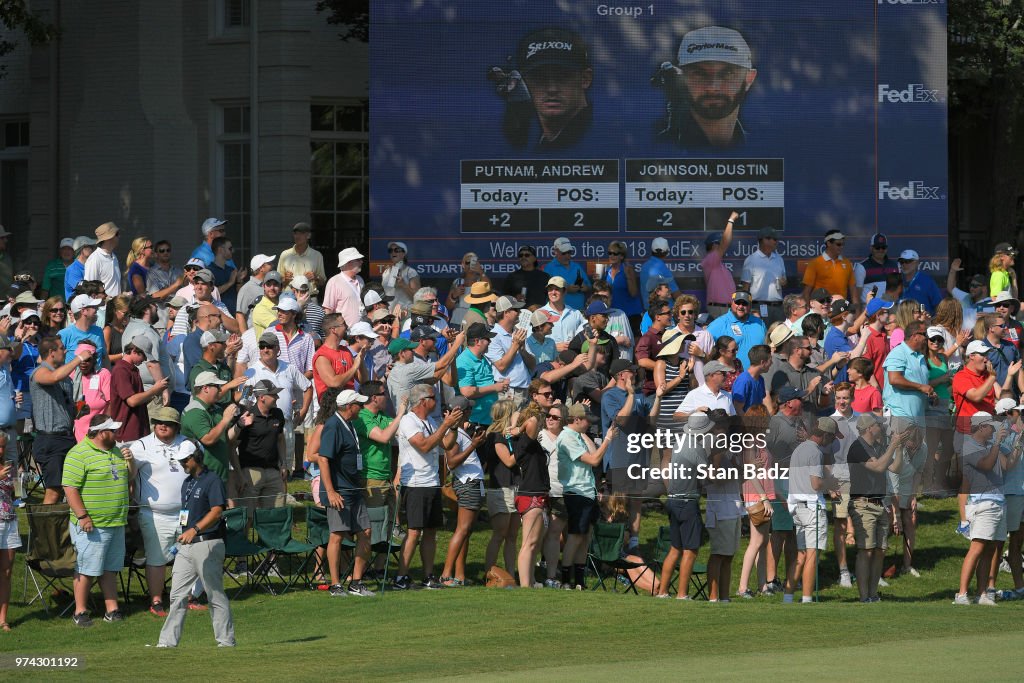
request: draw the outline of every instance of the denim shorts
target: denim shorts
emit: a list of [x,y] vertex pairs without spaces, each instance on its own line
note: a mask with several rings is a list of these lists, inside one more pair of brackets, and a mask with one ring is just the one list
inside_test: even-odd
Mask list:
[[71,539],[76,549],[76,572],[85,576],[96,577],[102,576],[106,572],[118,572],[125,567],[125,527],[94,528],[91,532],[85,533],[77,524],[69,523]]

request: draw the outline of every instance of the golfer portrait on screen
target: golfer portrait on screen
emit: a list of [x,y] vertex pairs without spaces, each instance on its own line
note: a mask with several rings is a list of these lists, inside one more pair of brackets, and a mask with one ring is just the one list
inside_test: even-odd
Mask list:
[[590,127],[592,120],[592,110],[587,94],[594,78],[587,46],[577,33],[561,28],[546,28],[528,33],[517,44],[515,70],[506,73],[492,66],[490,77],[499,81],[498,92],[506,98],[504,131],[507,141],[514,146],[543,150],[565,149],[579,142]]
[[740,109],[758,74],[753,67],[750,48],[741,34],[733,29],[716,26],[709,26],[687,32],[680,43],[676,63],[665,62],[651,81],[664,88],[666,95],[666,115],[656,133],[657,141],[670,142],[684,148],[727,148],[741,146],[746,140],[746,133],[739,119]]

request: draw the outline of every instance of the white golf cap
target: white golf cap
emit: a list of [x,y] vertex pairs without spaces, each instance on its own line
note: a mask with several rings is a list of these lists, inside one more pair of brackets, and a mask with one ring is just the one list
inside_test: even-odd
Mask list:
[[732,64],[748,69],[752,69],[752,62],[750,48],[741,34],[733,29],[717,26],[708,26],[691,31],[684,35],[678,50],[678,64],[682,66],[707,61],[714,61]]
[[388,248],[397,247],[401,249],[406,252],[409,252],[405,243],[400,241],[393,241],[388,243]]
[[352,261],[353,261],[365,258],[359,251],[359,250],[353,247],[349,247],[340,251],[338,255],[338,266],[339,268]]
[[353,337],[361,336],[370,339],[376,339],[378,335],[374,332],[370,323],[363,321],[359,321],[349,329],[348,336]]
[[926,336],[929,340],[935,337],[945,337],[944,330],[941,326],[929,326],[926,331]]
[[108,416],[105,420],[101,423],[94,426],[89,424],[88,431],[90,433],[96,433],[107,430],[118,430],[122,425],[122,423],[114,420]]
[[103,301],[99,299],[93,298],[85,294],[80,294],[71,300],[70,309],[72,313],[77,313],[87,307],[98,307],[102,305]]
[[652,240],[651,247],[652,251],[669,252],[669,247],[667,239],[659,237]]
[[304,288],[309,288],[310,282],[308,278],[304,275],[299,274],[293,277],[289,284],[290,287],[297,290]]
[[74,248],[74,238],[63,238],[59,244],[59,248],[63,248],[67,247]]
[[343,390],[338,396],[336,400],[336,405],[340,407],[348,405],[352,403],[363,403],[368,402],[369,398],[352,390]]
[[297,301],[297,300],[291,297],[286,297],[282,296],[277,305],[272,308],[272,310],[279,311],[288,311],[297,312],[301,311],[301,307]]
[[564,253],[573,251],[573,247],[569,239],[565,237],[559,237],[554,241],[553,246],[554,250]]
[[991,348],[981,340],[974,340],[967,345],[964,356],[969,357],[974,354],[988,355],[987,354]]
[[371,289],[366,291],[363,297],[364,306],[373,306],[382,303],[390,303],[394,298],[386,295],[382,297],[378,291]]
[[1005,415],[1009,410],[1013,410],[1018,408],[1016,400],[1009,398],[1002,398],[997,401],[995,405],[995,411],[996,415]]
[[908,249],[902,251],[899,256],[899,260],[906,261],[914,261],[919,260],[919,254],[914,250]]
[[40,313],[35,309],[25,309],[20,314],[20,321],[23,322],[29,318],[33,317],[40,318]]
[[172,456],[177,462],[181,463],[193,457],[197,454],[197,449],[194,442],[190,440],[185,440],[180,445],[176,453]]
[[198,374],[194,381],[194,387],[201,387],[213,385],[219,386],[227,383],[227,381],[220,378],[214,373],[209,371],[203,371]]
[[250,269],[254,271],[261,267],[264,264],[273,262],[277,256],[272,255],[258,254],[251,258],[250,263]]

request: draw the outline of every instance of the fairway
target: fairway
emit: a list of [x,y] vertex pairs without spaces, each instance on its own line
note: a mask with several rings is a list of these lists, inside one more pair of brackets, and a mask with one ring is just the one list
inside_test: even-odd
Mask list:
[[[584,593],[548,590],[494,590],[481,587],[387,594],[373,598],[332,598],[325,593],[299,590],[279,596],[250,592],[232,601],[238,645],[234,650],[216,649],[208,613],[189,613],[180,649],[169,651],[153,649],[162,620],[148,614],[137,591],[125,622],[110,625],[97,618],[94,628],[79,631],[67,618],[47,618],[41,610],[20,605],[22,578],[21,554],[16,567],[11,617],[16,629],[0,636],[0,660],[6,668],[13,655],[73,655],[84,657],[85,667],[77,671],[23,671],[30,680],[76,679],[121,681],[131,679],[180,680],[184,661],[201,668],[203,676],[225,681],[266,680],[426,680],[457,677],[467,680],[663,680],[684,678],[777,680],[798,675],[822,675],[843,680],[869,675],[905,679],[1015,679],[1023,661],[1020,631],[1024,602],[1005,602],[996,607],[953,607],[951,601],[965,541],[952,531],[956,518],[954,501],[924,501],[918,566],[923,576],[893,578],[879,605],[858,604],[855,590],[836,587],[833,553],[825,553],[820,604],[782,605],[778,596],[716,605],[592,591]],[[480,527],[472,542],[470,570],[478,573],[488,530]],[[664,517],[645,515],[643,537],[651,540]],[[1000,588],[1008,587],[1009,575],[1001,573]]]

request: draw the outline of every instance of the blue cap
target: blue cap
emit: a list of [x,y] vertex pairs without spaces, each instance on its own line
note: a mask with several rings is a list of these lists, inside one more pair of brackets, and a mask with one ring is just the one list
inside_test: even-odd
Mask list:
[[803,398],[807,395],[805,390],[798,389],[790,385],[786,385],[778,390],[778,398],[780,403],[784,403],[794,399]]
[[588,306],[585,312],[587,316],[598,314],[606,314],[609,310],[608,306],[604,303],[599,301],[595,301]]
[[712,245],[721,243],[723,238],[722,233],[716,232],[712,233],[706,237],[705,244],[706,248],[710,248]]
[[886,301],[880,298],[874,298],[866,305],[866,312],[869,317],[873,316],[883,309],[893,309],[894,303],[890,301]]

